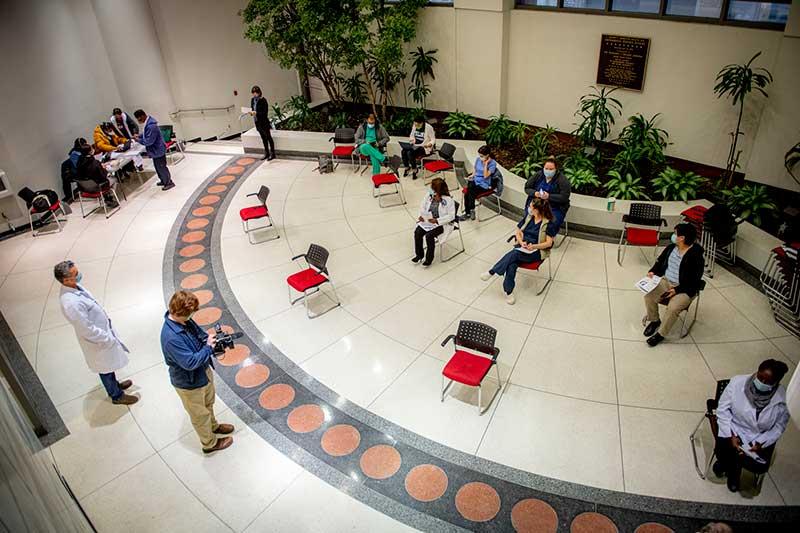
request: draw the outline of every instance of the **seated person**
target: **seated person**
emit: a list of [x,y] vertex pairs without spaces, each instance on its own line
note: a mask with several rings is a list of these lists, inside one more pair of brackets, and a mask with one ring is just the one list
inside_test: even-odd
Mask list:
[[72,148],[68,154],[68,159],[62,162],[61,169],[61,174],[62,186],[64,194],[63,201],[70,202],[73,200],[73,183],[77,178],[77,165],[82,153],[82,147],[88,144],[85,138],[76,138]]
[[487,281],[494,275],[504,276],[503,289],[507,296],[506,300],[509,305],[513,305],[515,301],[513,294],[516,272],[519,265],[540,261],[548,257],[554,242],[553,238],[556,233],[550,223],[553,217],[551,210],[547,201],[536,197],[527,208],[527,213],[517,225],[514,248],[503,256],[490,270],[481,275],[482,281]]
[[419,263],[423,258],[423,238],[426,242],[427,248],[422,265],[426,267],[430,266],[433,260],[435,252],[435,239],[439,236],[450,232],[453,228],[449,223],[455,220],[455,202],[450,195],[446,182],[440,178],[436,178],[431,181],[429,192],[423,197],[420,207],[420,214],[414,234],[415,255],[412,259],[413,264]]
[[409,148],[403,147],[401,152],[403,164],[405,168],[403,176],[407,176],[409,171],[413,169],[413,175],[412,179],[416,180],[418,178],[417,167],[417,159],[424,156],[431,154],[435,144],[435,133],[433,127],[425,121],[425,117],[419,114],[414,120],[412,129],[409,137],[409,141],[411,145]]
[[109,120],[116,128],[116,129],[125,139],[133,140],[134,136],[140,132],[137,124],[129,115],[125,113],[119,108],[113,108],[112,115]]
[[381,164],[386,160],[385,148],[390,139],[388,133],[376,118],[374,114],[370,113],[366,121],[359,126],[355,135],[356,144],[360,153],[365,156],[369,156],[372,166],[372,175],[381,174]]
[[[111,122],[103,122],[95,127],[93,135],[94,143],[98,152],[108,153],[112,159],[119,157],[121,153],[126,151],[126,143],[132,142],[121,135]],[[135,166],[137,171],[143,170],[143,160],[141,156],[137,154],[132,156],[132,161],[122,170],[133,170],[129,166]],[[130,144],[128,144],[128,149],[130,148]]]
[[549,201],[554,217],[553,222],[556,233],[559,231],[570,205],[569,199],[571,190],[571,186],[567,177],[559,170],[556,159],[551,156],[546,159],[542,169],[533,175],[525,184],[525,191],[528,195],[528,203],[534,198],[541,198]]
[[[775,445],[787,426],[789,417],[786,401],[786,388],[779,383],[789,369],[782,361],[767,359],[760,364],[755,374],[739,375],[732,378],[720,397],[716,412],[718,427],[715,450],[717,460],[713,466],[714,473],[719,477],[727,476],[727,488],[734,493],[739,490],[740,474],[743,467],[754,473],[765,473],[769,467]],[[755,457],[747,454],[752,453]]]
[[[652,291],[644,295],[648,324],[644,331],[649,346],[653,347],[660,343],[672,328],[680,312],[688,308],[692,300],[699,292],[704,271],[703,248],[695,242],[697,234],[695,227],[688,223],[681,223],[675,226],[675,231],[671,237],[671,244],[664,249],[647,275],[651,279],[654,275],[662,277],[659,283]],[[666,303],[667,311],[663,323],[660,319],[658,306],[659,302]]]
[[473,174],[468,178],[466,192],[464,195],[464,213],[458,220],[475,220],[475,205],[476,197],[495,186],[494,177],[497,170],[497,165],[490,148],[488,145],[483,145],[478,150],[478,156],[475,160]]
[[[85,144],[81,149],[81,156],[78,162],[76,182],[86,180],[95,182],[100,188],[113,186],[113,184],[101,162],[96,159],[92,145]],[[106,203],[109,207],[115,207],[118,205],[112,194],[106,193],[104,196]]]

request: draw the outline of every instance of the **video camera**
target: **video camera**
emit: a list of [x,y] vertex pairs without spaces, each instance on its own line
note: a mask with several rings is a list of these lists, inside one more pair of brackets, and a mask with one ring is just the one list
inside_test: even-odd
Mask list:
[[226,349],[232,349],[234,346],[234,340],[243,336],[242,332],[225,333],[222,329],[222,325],[218,323],[214,326],[215,338],[214,345],[212,349],[215,356],[222,355]]

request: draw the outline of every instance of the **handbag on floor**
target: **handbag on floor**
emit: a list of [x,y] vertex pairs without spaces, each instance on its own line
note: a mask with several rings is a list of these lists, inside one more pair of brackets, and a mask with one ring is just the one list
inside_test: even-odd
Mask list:
[[314,170],[318,170],[320,174],[328,173],[332,173],[334,170],[334,164],[332,159],[330,155],[326,154],[319,154],[318,157],[318,167]]

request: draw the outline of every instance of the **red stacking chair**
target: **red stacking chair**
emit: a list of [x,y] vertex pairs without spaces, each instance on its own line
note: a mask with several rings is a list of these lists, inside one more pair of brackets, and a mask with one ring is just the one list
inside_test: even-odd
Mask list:
[[[325,248],[315,244],[311,244],[306,254],[296,255],[292,260],[304,259],[308,267],[288,277],[289,295],[291,305],[302,299],[306,308],[307,316],[314,319],[341,305],[329,273],[326,267],[329,253]],[[335,305],[320,313],[312,315],[308,307],[307,297],[319,291],[321,286],[326,283],[330,283],[336,297]],[[291,299],[291,289],[304,294],[295,300]]]
[[[77,188],[74,194],[77,194],[83,219],[99,209],[103,209],[106,219],[116,213],[120,208],[120,202],[115,190],[109,182],[101,185],[92,180],[76,180]],[[84,212],[83,200],[98,200],[98,205],[89,212]],[[118,206],[109,211],[105,198],[109,194],[113,197]]]
[[[493,187],[476,196],[476,200],[479,205],[484,205],[484,199],[494,199],[497,207],[496,211],[489,218],[480,218],[480,211],[476,210],[477,217],[478,221],[485,221],[490,220],[499,215],[502,214],[502,209],[499,195],[497,194],[496,189]],[[466,195],[467,191],[465,186],[462,190],[462,195]]]
[[333,136],[328,140],[334,142],[334,147],[331,154],[336,163],[334,169],[339,166],[339,158],[349,157],[354,167],[356,163],[356,156],[355,151],[356,147],[355,142],[355,130],[351,128],[336,128]]
[[422,166],[424,171],[423,177],[423,181],[431,179],[436,176],[436,174],[454,170],[454,159],[453,159],[456,149],[454,145],[448,143],[444,143],[438,150],[439,159],[436,159],[425,162],[424,161]]
[[[548,275],[544,283],[537,291],[536,296],[540,295],[547,287],[552,280],[552,273],[551,262],[548,255],[548,257],[544,257],[540,260],[532,261],[533,262],[518,265],[518,269],[523,269],[533,271],[539,271],[542,264],[547,263],[548,267]],[[515,236],[513,235],[507,239],[507,242],[511,242],[515,240]],[[555,249],[555,246],[550,247]],[[539,255],[542,255],[541,251]]]
[[[63,221],[58,218],[59,209],[64,216],[68,215],[58,199],[52,204],[45,194],[40,194],[33,197],[31,207],[28,212],[29,216],[29,223],[31,228],[32,236],[35,237],[39,235],[43,235],[53,233],[57,233],[62,231],[61,222]],[[33,218],[34,215],[41,215],[40,220],[44,218],[48,213],[52,214],[53,219],[57,225],[57,229],[48,231],[34,231]],[[40,210],[34,206],[38,199],[43,199],[47,206],[45,209],[44,205],[40,205]]]
[[[441,343],[444,347],[452,338],[454,342],[455,352],[442,371],[442,384],[441,399],[443,403],[445,394],[453,381],[472,387],[478,387],[478,412],[482,415],[482,382],[493,365],[497,372],[497,392],[501,387],[501,383],[497,360],[500,350],[495,345],[497,331],[488,325],[475,321],[461,320],[456,335],[450,335]],[[445,377],[450,381],[445,386]],[[478,352],[485,355],[480,355],[471,352]]]
[[[246,196],[257,196],[262,205],[247,207],[240,210],[240,217],[242,221],[244,231],[247,235],[248,239],[251,244],[257,244],[251,236],[251,232],[275,227],[268,210],[266,202],[270,192],[269,188],[262,185],[257,193],[251,193]],[[256,220],[266,218],[268,222],[266,225],[254,228],[249,227],[249,220]],[[274,235],[259,242],[265,242],[277,239],[281,236],[276,231]]]
[[[373,197],[378,198],[379,200],[379,206],[382,208],[406,204],[401,183],[396,174],[390,172],[388,173],[377,174],[372,176],[373,187]],[[390,195],[398,195],[400,200],[400,204],[384,205],[379,198]],[[395,185],[393,192],[379,193],[380,187],[386,185]]]
[[653,247],[655,257],[658,247],[660,228],[666,225],[666,220],[661,217],[661,207],[655,204],[641,203],[631,203],[628,215],[623,215],[623,228],[619,243],[617,257],[618,265],[622,265],[627,245],[644,246],[649,246]]

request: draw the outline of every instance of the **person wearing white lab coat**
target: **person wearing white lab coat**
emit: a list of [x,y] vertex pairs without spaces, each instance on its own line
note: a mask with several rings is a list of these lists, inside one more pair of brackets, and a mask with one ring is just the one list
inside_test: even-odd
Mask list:
[[738,491],[742,467],[756,474],[762,474],[768,470],[776,442],[785,430],[789,420],[789,414],[786,403],[786,389],[779,383],[789,369],[782,361],[769,359],[762,362],[755,374],[733,376],[720,398],[716,412],[718,427],[715,450],[717,460],[712,467],[718,478],[727,475],[727,486],[732,493]]
[[103,386],[114,404],[129,405],[136,403],[139,398],[122,392],[132,386],[132,380],[117,381],[115,372],[128,364],[128,351],[116,333],[106,312],[89,291],[81,285],[82,275],[72,261],[66,260],[54,266],[54,276],[62,286],[60,292],[60,305],[63,314],[74,329],[89,369],[99,374]]
[[[440,178],[434,178],[431,183],[429,192],[423,197],[420,207],[420,213],[414,235],[415,255],[411,261],[416,264],[424,259],[422,266],[429,267],[434,259],[436,240],[438,236],[443,243],[454,228],[452,223],[455,219],[456,212],[455,201],[451,196],[446,182]],[[427,246],[427,251],[423,251],[423,238]]]

